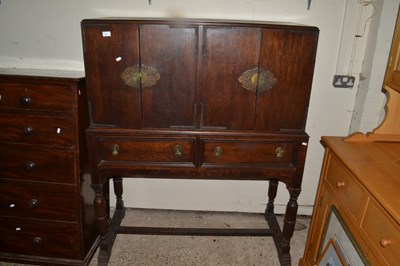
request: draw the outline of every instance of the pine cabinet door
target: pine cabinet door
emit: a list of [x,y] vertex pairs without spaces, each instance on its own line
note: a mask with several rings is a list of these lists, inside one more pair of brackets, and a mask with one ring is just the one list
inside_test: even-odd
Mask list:
[[388,65],[386,71],[385,81],[385,85],[387,85],[392,88],[400,92],[400,20],[399,18],[400,14],[399,12],[397,19],[394,35],[393,37],[391,50],[390,52]]

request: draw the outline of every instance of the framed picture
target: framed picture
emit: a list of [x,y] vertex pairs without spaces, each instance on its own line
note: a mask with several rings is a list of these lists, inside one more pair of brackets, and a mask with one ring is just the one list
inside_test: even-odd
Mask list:
[[317,263],[317,266],[347,266],[347,263],[340,250],[335,239],[330,239],[324,249]]
[[[323,254],[326,249],[331,245],[330,249],[334,249],[338,255],[339,260],[345,264],[317,264],[326,266],[329,265],[336,265],[357,266],[368,265],[363,255],[359,249],[357,245],[338,212],[334,206],[332,206],[330,211],[329,216],[325,225],[325,231],[322,239],[319,256],[319,261],[321,261],[324,256]],[[333,254],[330,251],[329,254]]]

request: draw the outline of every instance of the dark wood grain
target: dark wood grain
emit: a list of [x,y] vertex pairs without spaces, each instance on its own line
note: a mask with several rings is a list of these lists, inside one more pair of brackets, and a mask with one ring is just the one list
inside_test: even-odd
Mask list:
[[[122,177],[241,180],[270,180],[266,218],[270,224],[281,264],[290,265],[290,240],[293,234],[297,211],[297,200],[300,193],[305,159],[308,142],[305,126],[311,89],[318,35],[318,28],[288,24],[211,20],[184,20],[115,18],[117,19],[90,19],[82,21],[85,67],[87,76],[88,100],[91,117],[91,126],[86,132],[93,187],[96,193],[95,204],[97,226],[102,238],[99,257],[99,265],[107,265],[117,230],[126,234],[138,230],[119,227],[123,216],[123,192]],[[285,184],[289,194],[284,223],[281,231],[276,221],[273,207],[279,181]],[[115,192],[119,208],[110,223],[108,183],[111,178],[116,185]],[[192,230],[159,229],[159,233],[197,233]],[[156,72],[154,82],[148,85],[148,68]],[[126,76],[125,68],[136,66],[135,73]],[[136,78],[134,83],[126,83],[126,78]],[[143,233],[157,230],[139,229]]]
[[[0,74],[0,169],[0,261],[4,261],[40,265],[87,265],[92,257],[99,242],[98,234],[95,225],[95,217],[93,204],[94,196],[90,181],[85,133],[89,123],[88,105],[86,95],[84,79],[67,76],[54,76],[55,71],[24,70],[22,75],[17,69],[8,74]],[[38,76],[30,72],[44,74]]]

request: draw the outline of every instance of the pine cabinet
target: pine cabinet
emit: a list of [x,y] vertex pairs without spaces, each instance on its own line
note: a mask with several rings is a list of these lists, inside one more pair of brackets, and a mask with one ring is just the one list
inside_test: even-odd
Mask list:
[[[307,242],[305,249],[304,256],[300,261],[300,265],[304,266],[319,265],[325,255],[323,251],[326,247],[329,239],[333,239],[341,252],[335,255],[343,258],[346,265],[396,265],[400,258],[398,252],[400,245],[400,201],[398,195],[400,184],[398,180],[400,151],[400,142],[354,142],[342,137],[322,137],[326,150],[324,161]],[[334,224],[332,218],[333,215],[340,221]]]

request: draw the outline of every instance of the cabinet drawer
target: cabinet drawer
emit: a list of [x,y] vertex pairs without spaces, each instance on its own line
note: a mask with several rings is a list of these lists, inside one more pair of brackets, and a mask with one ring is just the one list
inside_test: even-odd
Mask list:
[[193,153],[194,139],[153,138],[149,139],[143,138],[126,138],[122,139],[112,138],[104,138],[98,139],[101,159],[99,160],[112,161],[124,161],[145,163],[193,163]]
[[12,144],[2,143],[0,146],[0,168],[2,171],[0,178],[51,182],[62,183],[69,183],[74,184],[76,181],[74,163],[74,156],[72,152],[58,149],[42,147],[36,145],[16,144]]
[[59,117],[36,115],[6,114],[0,114],[0,128],[2,129],[0,132],[0,141],[17,142],[24,143],[63,146],[73,146],[73,125],[71,117]]
[[381,210],[374,202],[370,200],[367,207],[366,213],[363,220],[361,227],[367,237],[382,256],[382,258],[386,261],[388,265],[396,265],[399,263],[400,239],[400,229],[399,225],[394,222],[391,217],[385,215]]
[[296,142],[277,142],[262,140],[258,140],[254,141],[237,139],[233,140],[220,140],[207,139],[203,140],[204,150],[203,164],[233,164],[253,167],[258,164],[260,165],[267,164],[292,164],[295,156],[293,155],[295,148]]
[[46,183],[15,181],[0,179],[0,214],[3,216],[27,217],[32,218],[58,220],[76,221],[78,217],[77,203],[78,199],[76,198],[77,192],[75,186],[59,185]]
[[75,259],[80,258],[80,254],[81,244],[79,240],[79,229],[78,224],[47,221],[31,220],[8,218],[0,218],[0,244],[2,252],[11,253],[15,253],[25,255],[29,255],[51,257],[59,257],[71,259]]
[[50,85],[37,85],[26,83],[0,83],[0,93],[1,97],[0,104],[0,109],[14,109],[23,110],[40,111],[63,112],[72,112],[72,92],[71,87]]
[[343,207],[348,211],[350,216],[354,219],[357,220],[360,216],[362,209],[360,205],[361,202],[365,202],[366,195],[360,186],[356,183],[356,179],[342,163],[333,155],[330,159],[328,171],[326,176],[326,180],[329,185],[343,203]]

